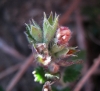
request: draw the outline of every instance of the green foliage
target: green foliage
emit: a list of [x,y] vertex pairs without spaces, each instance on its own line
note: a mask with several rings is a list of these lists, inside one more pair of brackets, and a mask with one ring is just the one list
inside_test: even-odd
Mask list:
[[[73,65],[74,63],[75,62],[67,62],[63,59],[70,57],[70,56],[76,56],[74,55],[77,51],[76,47],[68,47],[66,46],[66,42],[67,42],[68,45],[68,41],[65,40],[69,40],[69,39],[71,36],[71,32],[69,28],[68,27],[64,27],[60,26],[58,29],[58,17],[60,17],[55,14],[54,18],[52,13],[52,11],[48,19],[46,15],[44,12],[43,26],[43,30],[36,24],[34,20],[28,25],[27,23],[26,26],[27,31],[25,33],[29,42],[32,46],[34,51],[34,56],[37,62],[39,67],[36,68],[32,73],[34,76],[34,81],[41,83],[45,83],[44,85],[49,85],[50,87],[52,82],[60,79],[60,75],[61,68],[60,70],[61,64],[62,61],[62,68],[63,67],[69,66],[71,67],[67,67],[65,70],[63,78],[64,82],[71,82],[75,80],[78,76],[80,72],[81,66],[80,66]],[[70,89],[68,87],[60,90],[52,90],[55,91],[70,91]],[[78,64],[77,57],[76,59],[76,64]],[[66,65],[64,66],[63,64],[66,63]],[[49,82],[49,84],[48,84],[45,82]],[[82,56],[79,53],[80,57]],[[70,66],[71,63],[73,66]],[[75,61],[75,57],[73,58]],[[67,36],[68,34],[69,36],[69,37]],[[59,36],[61,37],[56,37]],[[59,60],[58,62],[56,61]],[[60,33],[59,31],[60,29]],[[61,32],[62,31],[64,32]]]
[[62,48],[63,50],[65,46],[61,45],[62,46],[58,46],[57,44],[54,44],[51,49],[52,54],[53,53],[56,53],[62,50]]
[[36,41],[35,40],[31,35],[29,31],[30,29],[29,25],[26,24],[26,28],[27,32],[26,30],[25,34],[27,37],[29,43],[35,43]]
[[29,42],[32,43],[42,43],[43,42],[47,44],[51,41],[54,36],[58,26],[58,17],[60,17],[55,14],[55,15],[54,19],[53,16],[52,11],[48,19],[47,18],[45,13],[44,13],[43,28],[43,32],[41,29],[35,22],[33,19],[32,22],[28,25],[27,23],[26,26],[27,31],[25,33]]
[[71,65],[73,66],[70,66],[66,68],[64,73],[63,80],[65,82],[71,82],[75,81],[78,76],[80,73],[79,68],[81,68],[79,65],[79,67],[75,65]]
[[59,79],[59,74],[53,74],[45,72],[46,71],[42,68],[44,67],[39,67],[35,69],[32,73],[33,74],[35,78],[34,79],[36,82],[43,83],[49,80],[58,79]]
[[[74,55],[77,51],[77,48],[76,50],[77,47],[67,47],[67,48],[62,45],[63,46],[58,46],[58,51],[59,52],[55,53],[56,57],[60,58],[70,56],[74,56],[72,55],[76,56]],[[57,48],[53,49],[56,50],[56,49]]]
[[32,72],[35,78],[34,80],[37,82],[42,83],[44,83],[46,81],[45,72],[43,68],[44,67],[39,67],[35,69],[36,70]]
[[48,20],[51,25],[53,24],[53,13],[51,12],[49,17]]
[[[26,23],[27,32],[26,32],[28,39],[33,39],[34,41],[32,42],[42,42],[42,29],[41,31],[40,27],[37,27],[39,26],[35,24],[37,23],[35,23],[28,25]],[[33,40],[28,40],[31,41]],[[36,25],[33,25],[34,24]]]
[[[74,64],[74,65],[67,67],[65,71],[64,72],[63,81],[66,82],[71,82],[75,81],[78,77],[82,68],[82,65],[80,64]],[[73,60],[77,62],[79,60],[84,60],[86,57],[86,52],[85,51],[81,51],[76,53],[77,56],[71,58],[73,59],[70,60]]]
[[39,30],[41,30],[40,26],[32,19],[32,24]]
[[58,52],[55,54],[57,58],[61,58],[66,56],[69,50],[68,48],[64,48],[64,49],[59,52]]
[[45,13],[44,12],[44,16],[43,27],[43,32],[44,42],[48,44],[52,39],[54,37],[56,30],[58,26],[58,17],[60,17],[55,14],[54,21],[53,18],[52,12],[50,15],[48,19],[47,18]]
[[30,34],[31,32],[32,37],[34,37],[34,39],[38,42],[42,42],[42,31],[39,29],[32,25],[31,24],[31,29]]

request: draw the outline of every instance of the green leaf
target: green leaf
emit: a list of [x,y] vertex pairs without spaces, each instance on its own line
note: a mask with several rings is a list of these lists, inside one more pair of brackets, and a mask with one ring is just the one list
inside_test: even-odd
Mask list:
[[55,35],[58,24],[58,16],[55,17],[52,24],[50,22],[51,15],[49,19],[49,21],[47,18],[45,12],[44,14],[43,27],[43,32],[44,42],[48,44],[52,39],[54,36]]
[[55,34],[52,32],[53,28],[52,27],[46,19],[44,22],[43,28],[44,32],[43,31],[44,37],[44,42],[48,44],[51,40],[53,36],[51,36]]
[[30,44],[31,43],[35,43],[36,42],[34,38],[31,36],[30,31],[31,28],[30,27],[27,23],[26,26],[26,28],[27,32],[26,30],[25,34]]
[[83,66],[82,64],[79,64],[71,66],[76,70],[80,72]]
[[64,49],[56,53],[55,54],[57,58],[61,58],[59,57],[63,58],[61,57],[66,57],[66,56],[69,51],[69,49],[68,48],[64,48]]
[[52,36],[54,36],[54,33],[52,32],[53,28],[50,24],[45,15],[44,16],[43,27],[43,31],[44,41],[45,43],[49,43],[51,40]]
[[41,30],[40,26],[32,19],[32,22],[35,27],[40,30]]
[[71,66],[66,68],[65,73],[64,71],[63,81],[66,82],[72,82],[76,80],[76,79],[79,75],[80,74],[79,69],[77,71],[77,67],[76,69],[75,65],[73,65]]
[[61,45],[62,46],[58,46],[57,44],[54,44],[51,49],[52,54],[53,53],[56,53],[62,50],[62,48],[63,50],[65,46]]
[[29,36],[25,31],[25,34],[27,37],[28,42],[31,43],[35,43],[35,40],[33,38],[29,37]]
[[39,67],[35,69],[36,70],[31,73],[33,74],[35,78],[34,79],[35,81],[41,83],[45,83],[46,79],[45,75],[45,71],[44,71],[43,67]]
[[53,13],[51,12],[49,17],[48,20],[51,26],[53,23]]
[[58,22],[59,14],[58,17],[56,13],[55,12],[54,22],[53,20],[53,25],[52,25],[54,30],[56,31],[58,26]]
[[30,33],[33,38],[38,42],[42,42],[42,31],[38,28],[32,25],[30,25],[31,27]]

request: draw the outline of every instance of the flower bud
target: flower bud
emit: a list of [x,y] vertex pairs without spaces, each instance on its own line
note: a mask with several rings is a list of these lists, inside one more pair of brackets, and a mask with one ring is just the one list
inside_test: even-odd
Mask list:
[[71,38],[71,34],[72,34],[69,28],[67,27],[60,26],[62,27],[58,28],[56,35],[57,43],[59,45],[63,45],[67,43],[68,43],[69,39]]
[[58,72],[59,70],[59,65],[58,65],[55,63],[51,63],[48,67],[50,72],[54,74]]
[[37,61],[45,66],[47,66],[51,61],[51,56],[45,56],[38,54],[37,59]]
[[44,43],[40,43],[36,44],[36,49],[38,53],[40,53],[46,48],[46,44]]

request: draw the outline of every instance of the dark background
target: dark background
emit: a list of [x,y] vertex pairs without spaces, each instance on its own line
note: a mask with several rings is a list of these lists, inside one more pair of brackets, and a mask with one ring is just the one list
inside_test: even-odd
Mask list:
[[[49,15],[51,11],[60,15],[60,17],[59,21],[60,25],[64,25],[70,28],[73,33],[72,39],[70,41],[70,45],[73,46],[79,46],[80,50],[84,51],[83,57],[84,56],[86,57],[83,64],[83,70],[81,76],[83,76],[93,64],[94,59],[97,58],[100,53],[100,0],[0,0],[0,91],[6,91],[7,88],[11,81],[18,71],[19,66],[17,64],[23,63],[20,65],[22,66],[26,59],[31,54],[31,50],[29,46],[29,44],[24,33],[24,31],[26,31],[25,27],[25,23],[29,23],[29,20],[34,19],[42,28],[43,12],[46,12],[47,16]],[[36,82],[35,84],[34,79],[32,75],[33,67],[31,64],[26,71],[25,69],[25,71],[20,79],[16,84],[11,91],[41,91],[41,87]],[[81,90],[82,91],[100,91],[100,71],[95,74],[94,74],[90,77],[89,77],[87,81]],[[73,90],[75,86],[77,86],[74,84],[79,82],[75,82],[71,85]],[[16,70],[10,73],[11,69],[15,69]],[[17,65],[17,68],[11,66]],[[11,67],[13,67],[9,70],[7,70]],[[3,75],[2,77],[2,72],[4,72]],[[11,74],[6,74],[7,72]],[[99,67],[98,69],[95,70],[99,70]]]

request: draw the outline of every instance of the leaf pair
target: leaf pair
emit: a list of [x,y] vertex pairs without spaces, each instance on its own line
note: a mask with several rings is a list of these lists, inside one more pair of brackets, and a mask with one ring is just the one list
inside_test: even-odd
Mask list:
[[47,18],[45,13],[44,13],[43,28],[43,32],[41,29],[35,22],[33,19],[32,22],[28,25],[27,23],[26,26],[26,30],[27,28],[26,34],[29,42],[32,43],[46,43],[47,44],[51,41],[55,34],[58,26],[58,19],[59,15],[58,17],[55,13],[55,16],[53,20],[53,16],[52,11],[48,19]]

